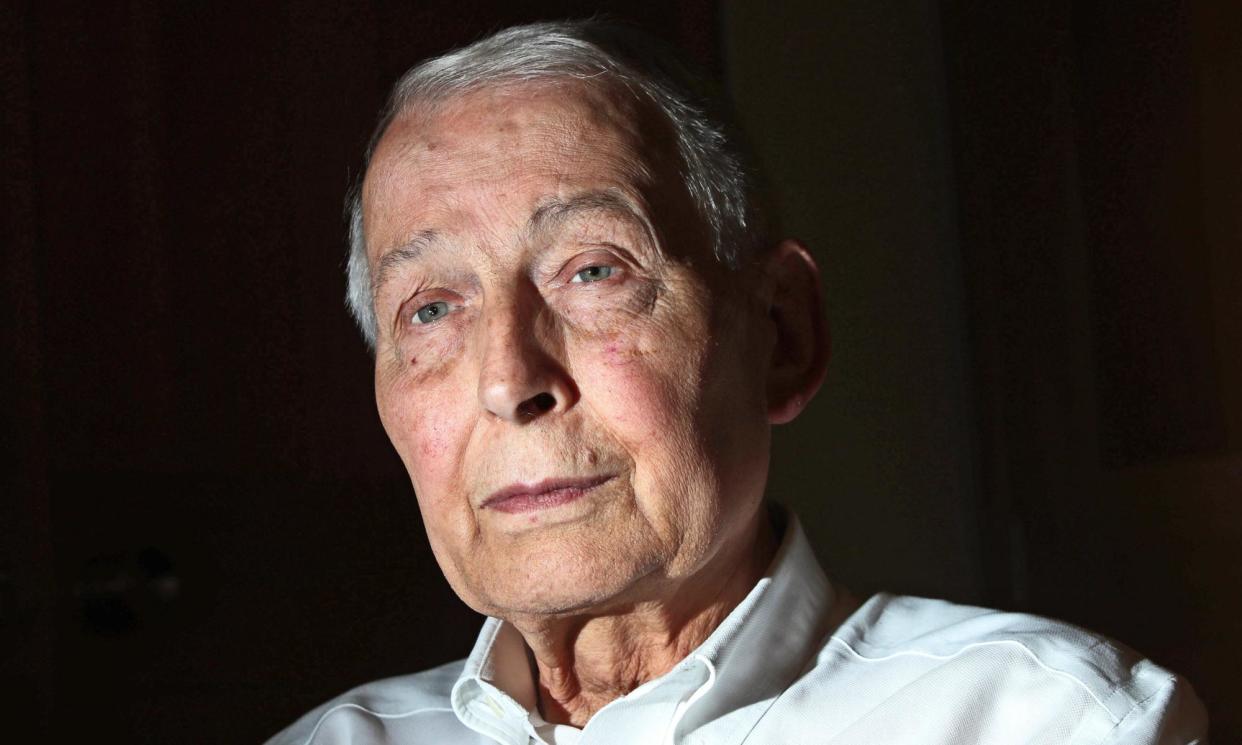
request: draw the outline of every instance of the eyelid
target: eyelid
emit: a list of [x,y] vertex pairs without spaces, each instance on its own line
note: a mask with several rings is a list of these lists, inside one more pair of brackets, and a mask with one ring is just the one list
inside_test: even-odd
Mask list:
[[403,317],[408,324],[413,325],[426,325],[441,320],[440,316],[428,321],[419,320],[419,315],[426,309],[438,304],[443,304],[446,308],[444,316],[454,311],[454,307],[444,300],[432,300],[426,303],[417,303],[410,306],[413,312],[407,312]]
[[417,290],[408,297],[398,306],[393,323],[395,332],[399,335],[405,330],[413,326],[430,326],[436,324],[416,324],[410,320],[417,312],[426,306],[442,301],[448,305],[446,316],[458,311],[464,303],[460,295],[444,288],[426,288]]
[[[593,266],[607,266],[622,274],[633,273],[637,266],[629,252],[622,248],[613,244],[596,244],[595,248],[576,254],[563,264],[554,276],[568,284],[580,272]],[[616,273],[608,279],[616,277]]]

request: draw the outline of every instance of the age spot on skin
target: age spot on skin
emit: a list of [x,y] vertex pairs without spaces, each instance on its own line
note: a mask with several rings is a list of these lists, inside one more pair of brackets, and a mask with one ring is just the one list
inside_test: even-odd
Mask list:
[[608,364],[612,366],[620,366],[630,364],[633,360],[633,355],[628,348],[624,348],[619,342],[614,341],[606,344],[603,350]]
[[418,443],[418,447],[420,454],[423,458],[436,458],[443,454],[447,447],[447,444],[443,438],[438,428],[434,428],[432,432],[421,438]]

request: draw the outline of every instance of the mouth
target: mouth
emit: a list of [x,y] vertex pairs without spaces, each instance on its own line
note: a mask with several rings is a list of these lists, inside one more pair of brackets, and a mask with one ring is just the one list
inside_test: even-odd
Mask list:
[[495,492],[482,503],[482,508],[510,514],[530,512],[563,505],[576,500],[592,490],[611,480],[613,476],[607,475],[598,477],[582,478],[548,479],[533,483],[512,485]]

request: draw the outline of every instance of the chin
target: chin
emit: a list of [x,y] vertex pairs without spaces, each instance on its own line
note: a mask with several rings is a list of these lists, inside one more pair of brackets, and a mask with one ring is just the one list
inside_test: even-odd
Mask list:
[[518,616],[543,616],[550,617],[577,614],[588,610],[599,611],[626,601],[643,579],[656,571],[660,565],[659,560],[635,561],[637,557],[631,552],[627,561],[617,561],[619,554],[597,545],[588,548],[590,555],[585,557],[578,551],[544,551],[511,564],[508,572],[489,573],[488,582],[470,584],[474,587],[465,593],[459,592],[465,602],[480,613],[506,619]]

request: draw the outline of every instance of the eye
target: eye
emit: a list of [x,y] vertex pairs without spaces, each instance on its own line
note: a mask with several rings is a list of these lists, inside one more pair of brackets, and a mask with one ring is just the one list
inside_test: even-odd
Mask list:
[[436,301],[420,307],[413,315],[409,321],[413,324],[425,324],[430,323],[439,319],[446,315],[449,311],[449,306],[447,302],[441,301]]
[[573,282],[586,283],[599,281],[610,277],[614,271],[612,267],[600,265],[593,265],[585,268],[577,272],[570,281]]

